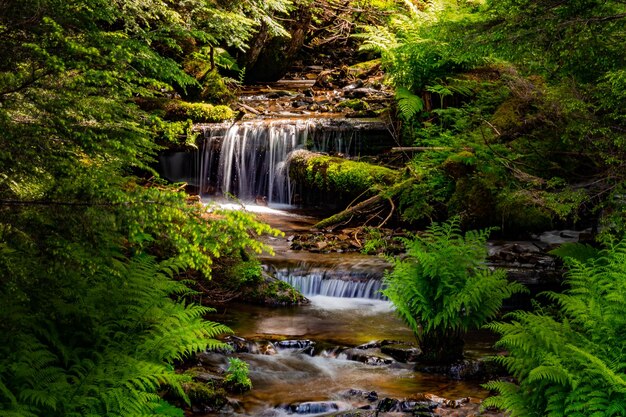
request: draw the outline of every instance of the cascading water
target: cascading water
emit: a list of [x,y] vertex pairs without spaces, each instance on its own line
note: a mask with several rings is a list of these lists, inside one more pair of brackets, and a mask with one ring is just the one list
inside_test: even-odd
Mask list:
[[314,151],[341,154],[345,156],[358,156],[361,152],[361,131],[381,129],[381,122],[348,121],[339,119],[290,119],[288,120],[260,120],[230,124],[203,125],[204,138],[196,163],[199,176],[197,182],[201,195],[232,194],[244,201],[252,201],[262,199],[269,203],[288,204],[293,203],[293,189],[288,173],[288,155],[295,150],[304,148]]
[[288,269],[280,269],[276,271],[276,277],[281,280],[288,283],[308,297],[320,295],[329,297],[352,298],[363,298],[377,300],[387,299],[381,293],[383,286],[381,276],[376,274],[368,274],[351,271],[315,270],[307,270],[296,271]]

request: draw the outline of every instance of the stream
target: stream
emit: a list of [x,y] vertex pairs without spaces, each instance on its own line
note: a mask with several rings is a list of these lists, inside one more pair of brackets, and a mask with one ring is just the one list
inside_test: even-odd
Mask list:
[[[329,412],[351,409],[371,404],[364,392],[379,398],[409,399],[426,393],[450,399],[472,397],[477,401],[487,395],[478,381],[462,381],[440,374],[415,371],[413,363],[403,363],[382,352],[379,342],[411,346],[416,342],[411,331],[396,315],[390,302],[382,298],[379,292],[382,275],[387,265],[382,258],[353,253],[314,254],[287,250],[282,239],[274,239],[275,256],[262,258],[265,266],[281,279],[295,285],[310,299],[310,305],[286,307],[269,307],[246,304],[228,304],[209,318],[228,325],[235,333],[236,356],[249,364],[253,390],[233,397],[235,416],[323,415]],[[257,212],[273,226],[289,233],[307,227],[313,219],[261,206],[250,206],[248,210]],[[479,358],[492,354],[493,334],[477,332],[470,335],[466,348],[467,358]],[[228,367],[227,356],[217,353],[202,354],[202,365],[212,369],[224,370]]]
[[[300,289],[311,304],[292,307],[265,307],[246,304],[230,304],[211,315],[210,319],[227,325],[235,332],[228,342],[236,348],[234,354],[249,364],[253,389],[249,392],[231,397],[231,405],[217,414],[194,412],[198,416],[232,415],[245,416],[321,415],[370,405],[385,398],[407,399],[432,395],[454,400],[471,397],[474,405],[488,394],[480,385],[480,380],[461,380],[462,369],[447,373],[418,371],[409,354],[416,341],[411,331],[396,315],[390,303],[380,293],[383,274],[388,265],[382,258],[354,253],[314,253],[289,249],[289,234],[306,230],[318,220],[319,213],[297,207],[302,201],[297,186],[289,180],[289,157],[294,150],[305,149],[351,157],[378,153],[394,144],[381,120],[351,120],[334,115],[268,118],[264,117],[227,124],[197,126],[202,134],[197,151],[177,152],[163,155],[160,160],[160,171],[168,180],[187,183],[206,201],[217,202],[226,208],[247,210],[256,213],[261,220],[286,233],[286,237],[266,239],[277,255],[262,255],[261,260],[268,272]],[[519,269],[519,276],[529,276],[551,265],[551,258],[544,258],[536,243],[508,242],[491,246],[489,251]],[[496,353],[492,347],[496,337],[487,332],[479,331],[467,335],[465,349],[466,357],[473,361]],[[199,355],[197,365],[222,373],[228,366],[228,356],[221,353],[206,352]],[[247,102],[269,100],[269,94],[264,95],[254,91]],[[401,345],[408,356],[401,358],[393,354],[394,348]],[[303,94],[297,93],[288,99],[292,101]]]

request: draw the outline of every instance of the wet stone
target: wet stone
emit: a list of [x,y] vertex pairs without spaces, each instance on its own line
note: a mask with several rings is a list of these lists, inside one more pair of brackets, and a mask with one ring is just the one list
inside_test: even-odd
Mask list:
[[294,414],[317,414],[338,411],[340,408],[338,404],[334,402],[329,402],[323,401],[321,402],[307,402],[292,404],[281,408],[285,409],[288,412]]
[[344,96],[348,98],[364,98],[370,95],[373,95],[378,93],[378,91],[374,89],[370,88],[352,88],[354,89],[350,89],[344,90]]
[[292,350],[302,354],[313,356],[315,352],[315,343],[310,340],[286,340],[284,341],[275,342],[274,345],[277,349],[282,350]]
[[390,356],[397,361],[405,363],[410,362],[416,362],[421,354],[421,350],[414,346],[402,344],[400,345],[389,345],[381,347],[381,352],[385,354]]
[[367,391],[355,389],[350,389],[342,394],[342,396],[348,398],[352,398],[366,400],[370,402],[378,401],[378,395],[376,391]]
[[381,354],[379,350],[373,350],[358,349],[348,349],[342,352],[342,354],[346,355],[347,359],[364,363],[370,365],[377,365],[375,366],[388,365],[393,363],[393,359],[385,355]]

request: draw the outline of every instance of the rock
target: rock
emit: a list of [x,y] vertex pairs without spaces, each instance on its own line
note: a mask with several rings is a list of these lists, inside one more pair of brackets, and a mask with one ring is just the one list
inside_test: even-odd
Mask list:
[[328,242],[324,241],[321,241],[316,243],[316,247],[321,250],[326,248],[329,245]]
[[376,349],[369,349],[367,350],[363,349],[356,348],[352,349],[348,349],[342,352],[342,354],[345,354],[348,360],[358,361],[366,364],[379,366],[382,365],[388,365],[393,363],[393,359],[381,353]]
[[424,398],[430,401],[438,406],[441,406],[449,408],[459,408],[461,405],[470,403],[470,398],[466,397],[456,400],[452,400],[437,396],[433,394],[428,393],[424,394]]
[[424,400],[400,400],[388,398],[383,398],[378,404],[376,408],[377,412],[391,412],[412,413],[416,416],[415,412],[422,416],[435,416],[432,412],[439,404],[428,399]]
[[303,354],[313,356],[314,350],[315,342],[308,340],[287,340],[283,341],[275,342],[274,345],[278,350],[293,350]]
[[377,112],[373,110],[357,110],[359,111],[354,111],[347,114],[346,113],[346,117],[351,118],[373,118],[378,116]]
[[378,91],[372,88],[367,88],[363,87],[361,88],[357,88],[344,90],[344,97],[349,98],[364,98],[369,96],[378,94]]
[[487,371],[486,360],[484,359],[465,359],[452,364],[436,365],[425,365],[417,364],[416,369],[423,372],[437,374],[442,374],[456,380],[479,380],[486,379],[491,374]]
[[405,363],[410,362],[416,362],[421,354],[421,350],[415,346],[403,344],[395,344],[381,347],[381,352],[385,354],[390,356],[397,361]]
[[345,108],[350,109],[355,111],[359,111],[368,110],[369,106],[365,101],[361,99],[356,98],[354,99],[349,99],[341,102],[336,106],[339,108]]
[[286,406],[279,407],[289,412],[295,414],[316,414],[327,413],[340,410],[339,404],[335,402],[325,401],[314,402],[306,402],[290,404]]
[[267,93],[266,96],[269,99],[273,99],[285,97],[294,97],[298,95],[296,92],[284,90],[275,90],[277,91],[272,91]]
[[364,84],[362,80],[358,79],[355,83],[350,84],[345,87],[344,86],[344,90],[354,90],[354,89],[363,87]]
[[376,391],[366,391],[355,389],[351,389],[341,394],[344,397],[348,398],[352,398],[366,400],[370,402],[378,401],[378,395]]

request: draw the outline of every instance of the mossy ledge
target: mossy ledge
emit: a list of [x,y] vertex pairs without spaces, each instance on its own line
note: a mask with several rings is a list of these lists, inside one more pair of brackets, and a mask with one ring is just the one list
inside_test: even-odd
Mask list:
[[290,176],[302,189],[307,191],[306,195],[312,195],[321,200],[330,199],[337,202],[355,198],[365,194],[373,194],[376,186],[387,186],[396,182],[400,176],[398,171],[378,165],[319,154],[313,152],[301,150],[294,153],[291,158],[289,172]]

